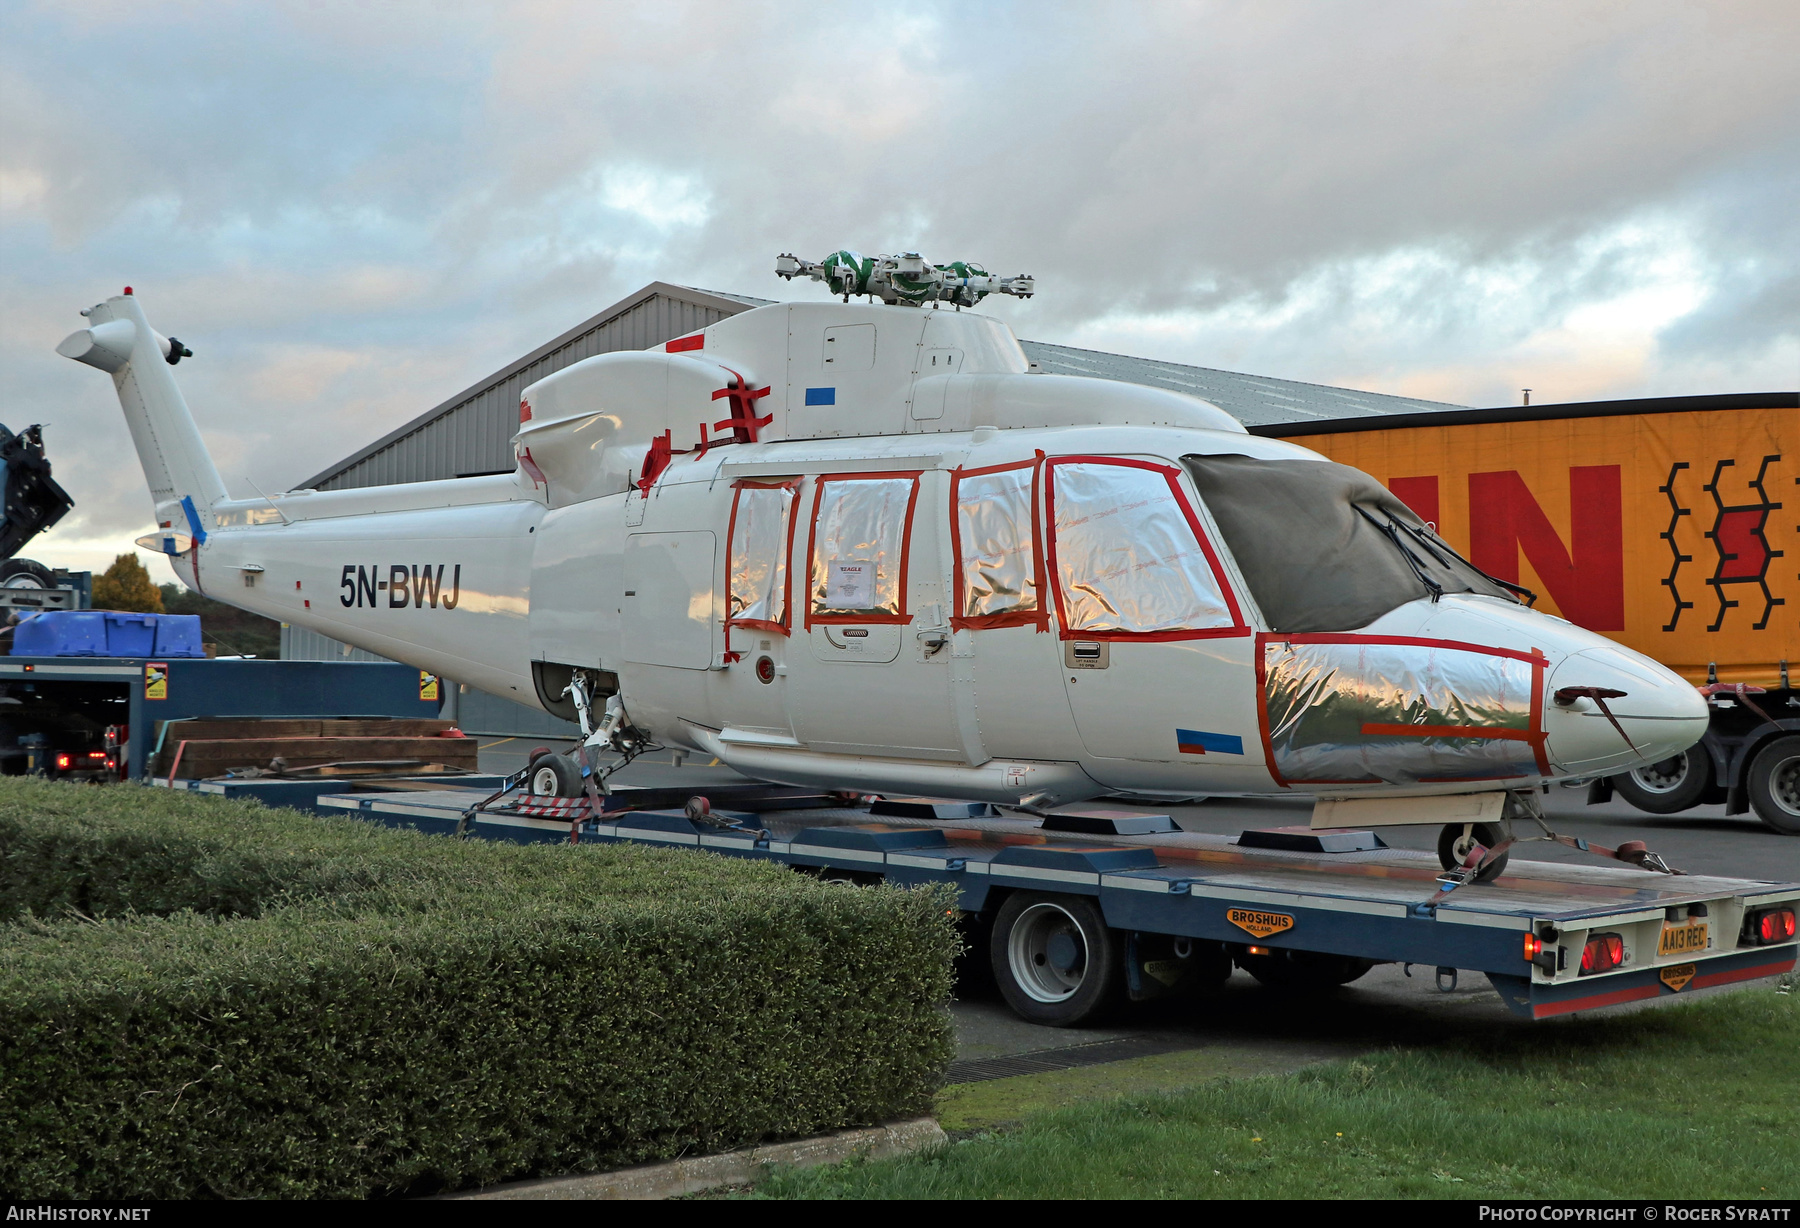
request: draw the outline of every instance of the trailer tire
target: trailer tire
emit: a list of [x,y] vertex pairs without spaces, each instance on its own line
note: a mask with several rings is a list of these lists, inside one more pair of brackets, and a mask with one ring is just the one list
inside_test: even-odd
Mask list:
[[1611,781],[1616,794],[1635,807],[1648,813],[1662,815],[1676,814],[1705,803],[1714,786],[1714,771],[1711,756],[1698,745],[1668,758],[1613,777]]
[[1107,927],[1096,902],[1086,897],[1026,892],[1011,894],[996,916],[989,948],[995,979],[1009,1006],[1024,1020],[1045,1026],[1068,1027],[1092,1021],[1110,1009],[1119,997],[1123,967],[1121,935]]
[[1262,984],[1270,988],[1291,992],[1319,992],[1331,990],[1359,979],[1374,966],[1373,961],[1344,956],[1278,949],[1265,955],[1242,955],[1237,958],[1237,964]]
[[573,798],[582,796],[583,790],[579,769],[569,757],[561,754],[551,753],[537,757],[532,763],[529,785],[531,795],[541,797]]
[[1755,756],[1746,777],[1747,790],[1751,808],[1767,826],[1783,834],[1800,835],[1800,736],[1784,736],[1769,742]]

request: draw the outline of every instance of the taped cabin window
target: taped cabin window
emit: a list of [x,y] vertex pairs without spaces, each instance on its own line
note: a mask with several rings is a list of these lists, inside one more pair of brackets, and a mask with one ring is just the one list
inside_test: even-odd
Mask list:
[[1178,639],[1242,632],[1244,625],[1194,515],[1179,491],[1174,470],[1142,461],[1084,459],[1051,461],[1048,468],[1053,514],[1052,564],[1064,636]]
[[727,625],[759,628],[785,634],[789,625],[787,598],[787,562],[790,544],[792,508],[796,497],[791,483],[774,485],[744,482],[735,489],[728,540],[727,566],[729,575]]
[[952,483],[956,560],[957,607],[951,623],[957,629],[1028,625],[1045,626],[1044,579],[1038,522],[1035,514],[1038,462],[1034,460],[1013,465],[953,474]]
[[917,473],[901,475],[821,477],[817,484],[810,550],[808,622],[905,622],[906,547],[918,486]]

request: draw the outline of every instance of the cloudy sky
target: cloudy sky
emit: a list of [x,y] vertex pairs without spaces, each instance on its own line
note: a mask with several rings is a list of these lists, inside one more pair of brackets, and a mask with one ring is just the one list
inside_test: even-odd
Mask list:
[[148,498],[108,380],[51,352],[84,307],[132,283],[156,326],[196,350],[178,375],[233,493],[288,487],[652,279],[783,299],[824,295],[772,277],[774,254],[913,250],[1038,276],[1034,301],[989,300],[1023,337],[1473,405],[1631,396],[1800,388],[1800,6],[1793,3],[1532,3],[942,3],[367,4],[0,0],[0,422],[39,422],[78,510],[28,553],[61,566],[102,566],[149,525]]

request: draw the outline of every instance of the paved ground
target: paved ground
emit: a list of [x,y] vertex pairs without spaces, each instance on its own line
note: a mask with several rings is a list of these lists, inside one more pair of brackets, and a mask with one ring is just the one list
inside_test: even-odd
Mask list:
[[[1021,1022],[1006,1008],[976,958],[970,957],[952,1011],[958,1029],[958,1061],[981,1060],[1144,1036],[1254,1062],[1259,1069],[1287,1069],[1368,1050],[1403,1036],[1419,1039],[1452,1034],[1472,1023],[1542,1028],[1515,1018],[1479,973],[1460,978],[1453,992],[1439,993],[1432,968],[1383,966],[1327,998],[1328,1010],[1271,994],[1238,971],[1219,996],[1189,1007],[1139,1007],[1101,1028],[1049,1029]],[[1599,806],[1585,805],[1585,790],[1552,789],[1543,802],[1553,829],[1609,845],[1640,838],[1677,868],[1723,875],[1800,881],[1800,838],[1776,834],[1748,815],[1725,818],[1722,806],[1702,807],[1672,818],[1647,815],[1619,800]],[[1107,807],[1169,814],[1185,830],[1234,835],[1248,828],[1305,824],[1311,803],[1300,799],[1215,799],[1192,805],[1154,806],[1107,801]],[[743,779],[727,769],[690,757],[678,767],[667,752],[634,763],[615,779],[638,785],[692,785],[696,792]],[[483,741],[480,764],[483,771],[510,772],[523,765],[536,740]],[[1590,862],[1594,859],[1560,845],[1541,843],[1515,848],[1514,858]],[[1436,828],[1383,829],[1382,837],[1395,846],[1429,849],[1435,846]]]

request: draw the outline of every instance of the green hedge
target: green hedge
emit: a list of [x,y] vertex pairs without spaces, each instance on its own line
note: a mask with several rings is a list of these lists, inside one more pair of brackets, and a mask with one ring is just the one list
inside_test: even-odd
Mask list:
[[0,1058],[0,1189],[26,1197],[363,1196],[428,1190],[623,1165],[923,1112],[951,1053],[946,1001],[956,936],[939,892],[843,888],[765,865],[682,851],[613,846],[551,847],[462,842],[134,787],[99,789],[0,780],[0,917]]

